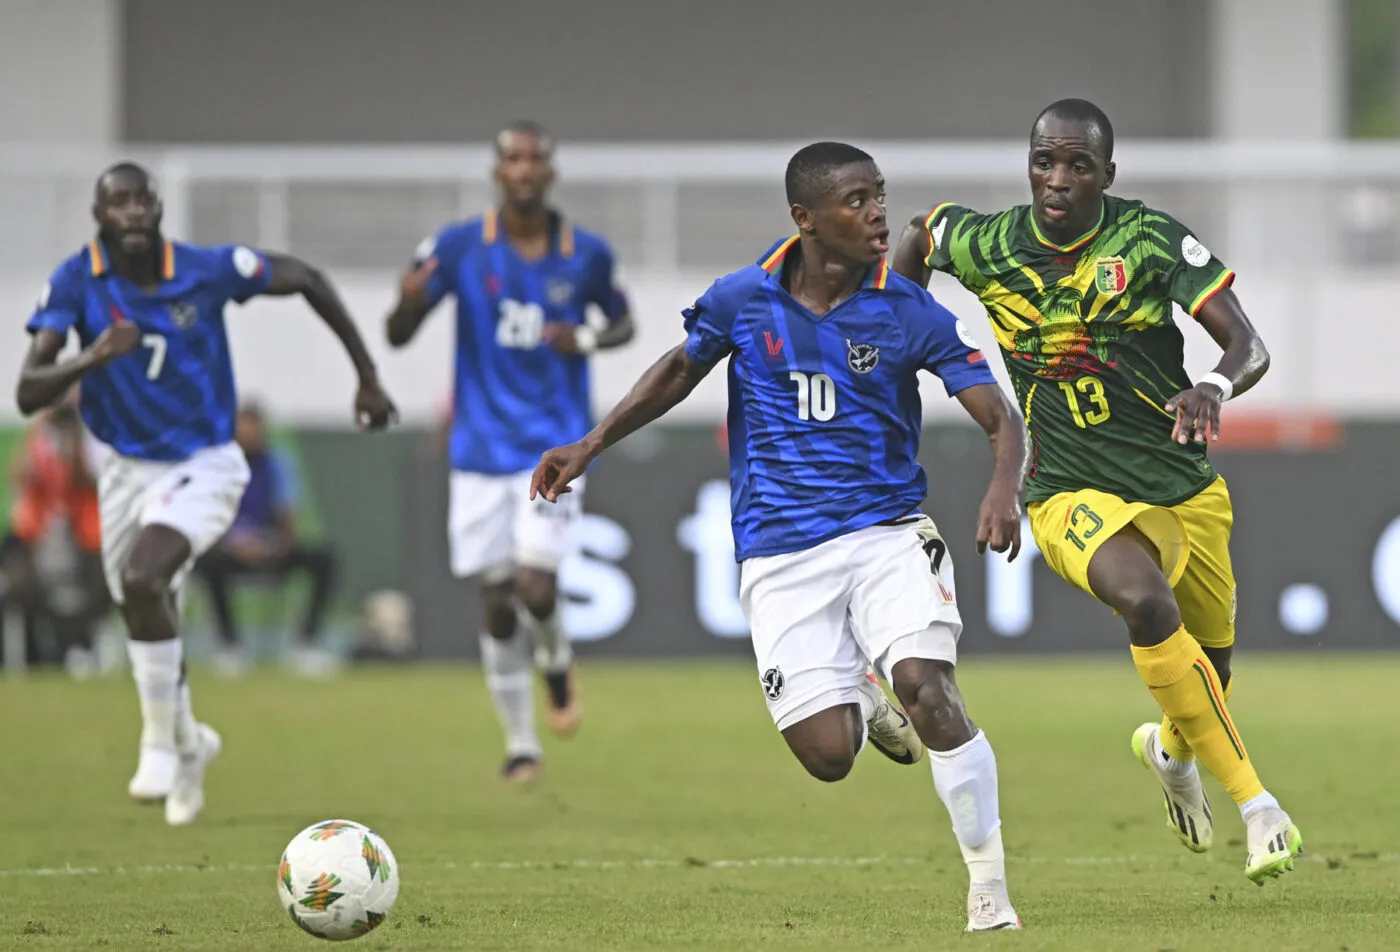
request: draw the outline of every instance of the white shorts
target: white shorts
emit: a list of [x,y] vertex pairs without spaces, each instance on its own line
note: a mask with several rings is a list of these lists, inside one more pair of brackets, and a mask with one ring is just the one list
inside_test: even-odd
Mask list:
[[572,491],[553,504],[542,498],[528,499],[532,472],[498,475],[453,471],[450,477],[448,533],[452,575],[463,578],[485,573],[489,582],[503,579],[516,566],[554,572],[570,551],[574,527],[582,513],[581,501],[585,480],[581,478],[572,483]]
[[199,450],[187,460],[176,462],[144,461],[108,452],[99,470],[98,487],[104,572],[114,601],[123,602],[121,575],[124,562],[141,529],[150,525],[164,525],[180,533],[191,543],[191,558],[177,573],[171,586],[178,591],[194,560],[209,550],[231,527],[251,474],[245,456],[236,442]]
[[889,682],[894,664],[910,658],[955,662],[962,625],[956,602],[951,560],[931,518],[917,513],[894,525],[879,525],[853,532],[800,552],[745,560],[741,567],[740,598],[751,632],[761,683],[774,721],[781,731],[827,708],[856,703],[870,664]]

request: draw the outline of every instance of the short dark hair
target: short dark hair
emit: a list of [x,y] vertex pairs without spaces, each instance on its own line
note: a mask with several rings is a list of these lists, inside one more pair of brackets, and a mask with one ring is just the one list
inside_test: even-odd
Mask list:
[[1038,115],[1032,128],[1032,137],[1045,118],[1052,117],[1082,123],[1093,128],[1091,137],[1099,140],[1103,157],[1106,162],[1112,160],[1114,148],[1114,133],[1112,125],[1105,112],[1092,102],[1083,99],[1070,98],[1057,101],[1048,106]]
[[810,207],[818,202],[829,190],[832,174],[838,169],[857,163],[873,163],[873,158],[863,150],[845,143],[832,141],[821,141],[806,146],[793,155],[787,166],[785,177],[786,198],[789,204]]
[[539,142],[543,151],[547,156],[553,153],[555,144],[552,135],[539,123],[531,120],[519,119],[511,122],[500,129],[494,139],[495,150],[498,156],[504,155],[505,137],[511,133],[533,135]]
[[155,188],[155,178],[146,168],[132,161],[123,161],[110,166],[99,175],[94,185],[94,198],[99,201],[103,198],[104,183],[109,176],[121,174],[132,174],[140,177],[153,192]]

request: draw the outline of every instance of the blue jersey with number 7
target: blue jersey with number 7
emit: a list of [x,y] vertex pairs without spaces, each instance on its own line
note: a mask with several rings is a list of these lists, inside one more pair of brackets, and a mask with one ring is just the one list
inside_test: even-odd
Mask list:
[[782,285],[784,269],[801,250],[796,236],[776,245],[758,263],[718,279],[684,315],[689,358],[708,365],[728,356],[729,411],[728,418],[732,521],[737,560],[798,551],[915,510],[927,495],[927,479],[917,460],[921,422],[917,372],[924,369],[940,377],[949,396],[974,385],[996,382],[982,353],[961,323],[923,288],[890,271],[883,260],[870,269],[860,290],[820,317],[797,302]]
[[267,289],[270,271],[264,255],[243,246],[204,247],[166,241],[161,249],[160,281],[151,289],[142,288],[112,271],[104,246],[96,239],[58,266],[46,284],[26,328],[33,334],[45,328],[66,336],[73,331],[85,349],[115,322],[129,321],[140,329],[140,347],[82,376],[80,411],[92,435],[124,457],[153,461],[181,461],[203,448],[232,442],[238,405],[223,310],[229,302],[241,303]]

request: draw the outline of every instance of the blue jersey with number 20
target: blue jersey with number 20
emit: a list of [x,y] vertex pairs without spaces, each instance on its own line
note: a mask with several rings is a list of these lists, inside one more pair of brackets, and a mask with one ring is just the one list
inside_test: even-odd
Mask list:
[[687,356],[706,365],[729,356],[729,444],[732,521],[737,560],[798,551],[915,510],[928,494],[925,472],[916,460],[922,418],[916,372],[926,370],[940,377],[949,396],[974,385],[996,383],[982,353],[960,322],[923,288],[890,271],[883,260],[871,269],[861,290],[820,317],[797,302],[780,283],[786,259],[800,252],[796,236],[777,245],[758,263],[718,279],[684,315]]

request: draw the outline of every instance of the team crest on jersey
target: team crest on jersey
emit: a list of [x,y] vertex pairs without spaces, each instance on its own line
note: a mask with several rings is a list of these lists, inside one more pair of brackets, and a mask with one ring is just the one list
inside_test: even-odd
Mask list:
[[849,339],[845,339],[848,349],[848,366],[854,372],[860,374],[868,374],[874,370],[879,361],[879,350],[875,345],[864,343],[852,343]]
[[567,304],[574,297],[574,284],[566,279],[555,278],[549,280],[546,290],[547,297],[551,305],[560,306]]
[[766,696],[769,700],[776,701],[782,696],[785,685],[785,679],[779,667],[773,667],[766,670],[761,677],[761,682]]
[[196,323],[198,315],[196,306],[188,302],[176,302],[168,307],[172,322],[177,328],[187,329]]
[[1127,277],[1126,266],[1123,258],[1116,256],[1098,258],[1095,263],[1095,283],[1099,292],[1106,295],[1117,295],[1127,288]]

